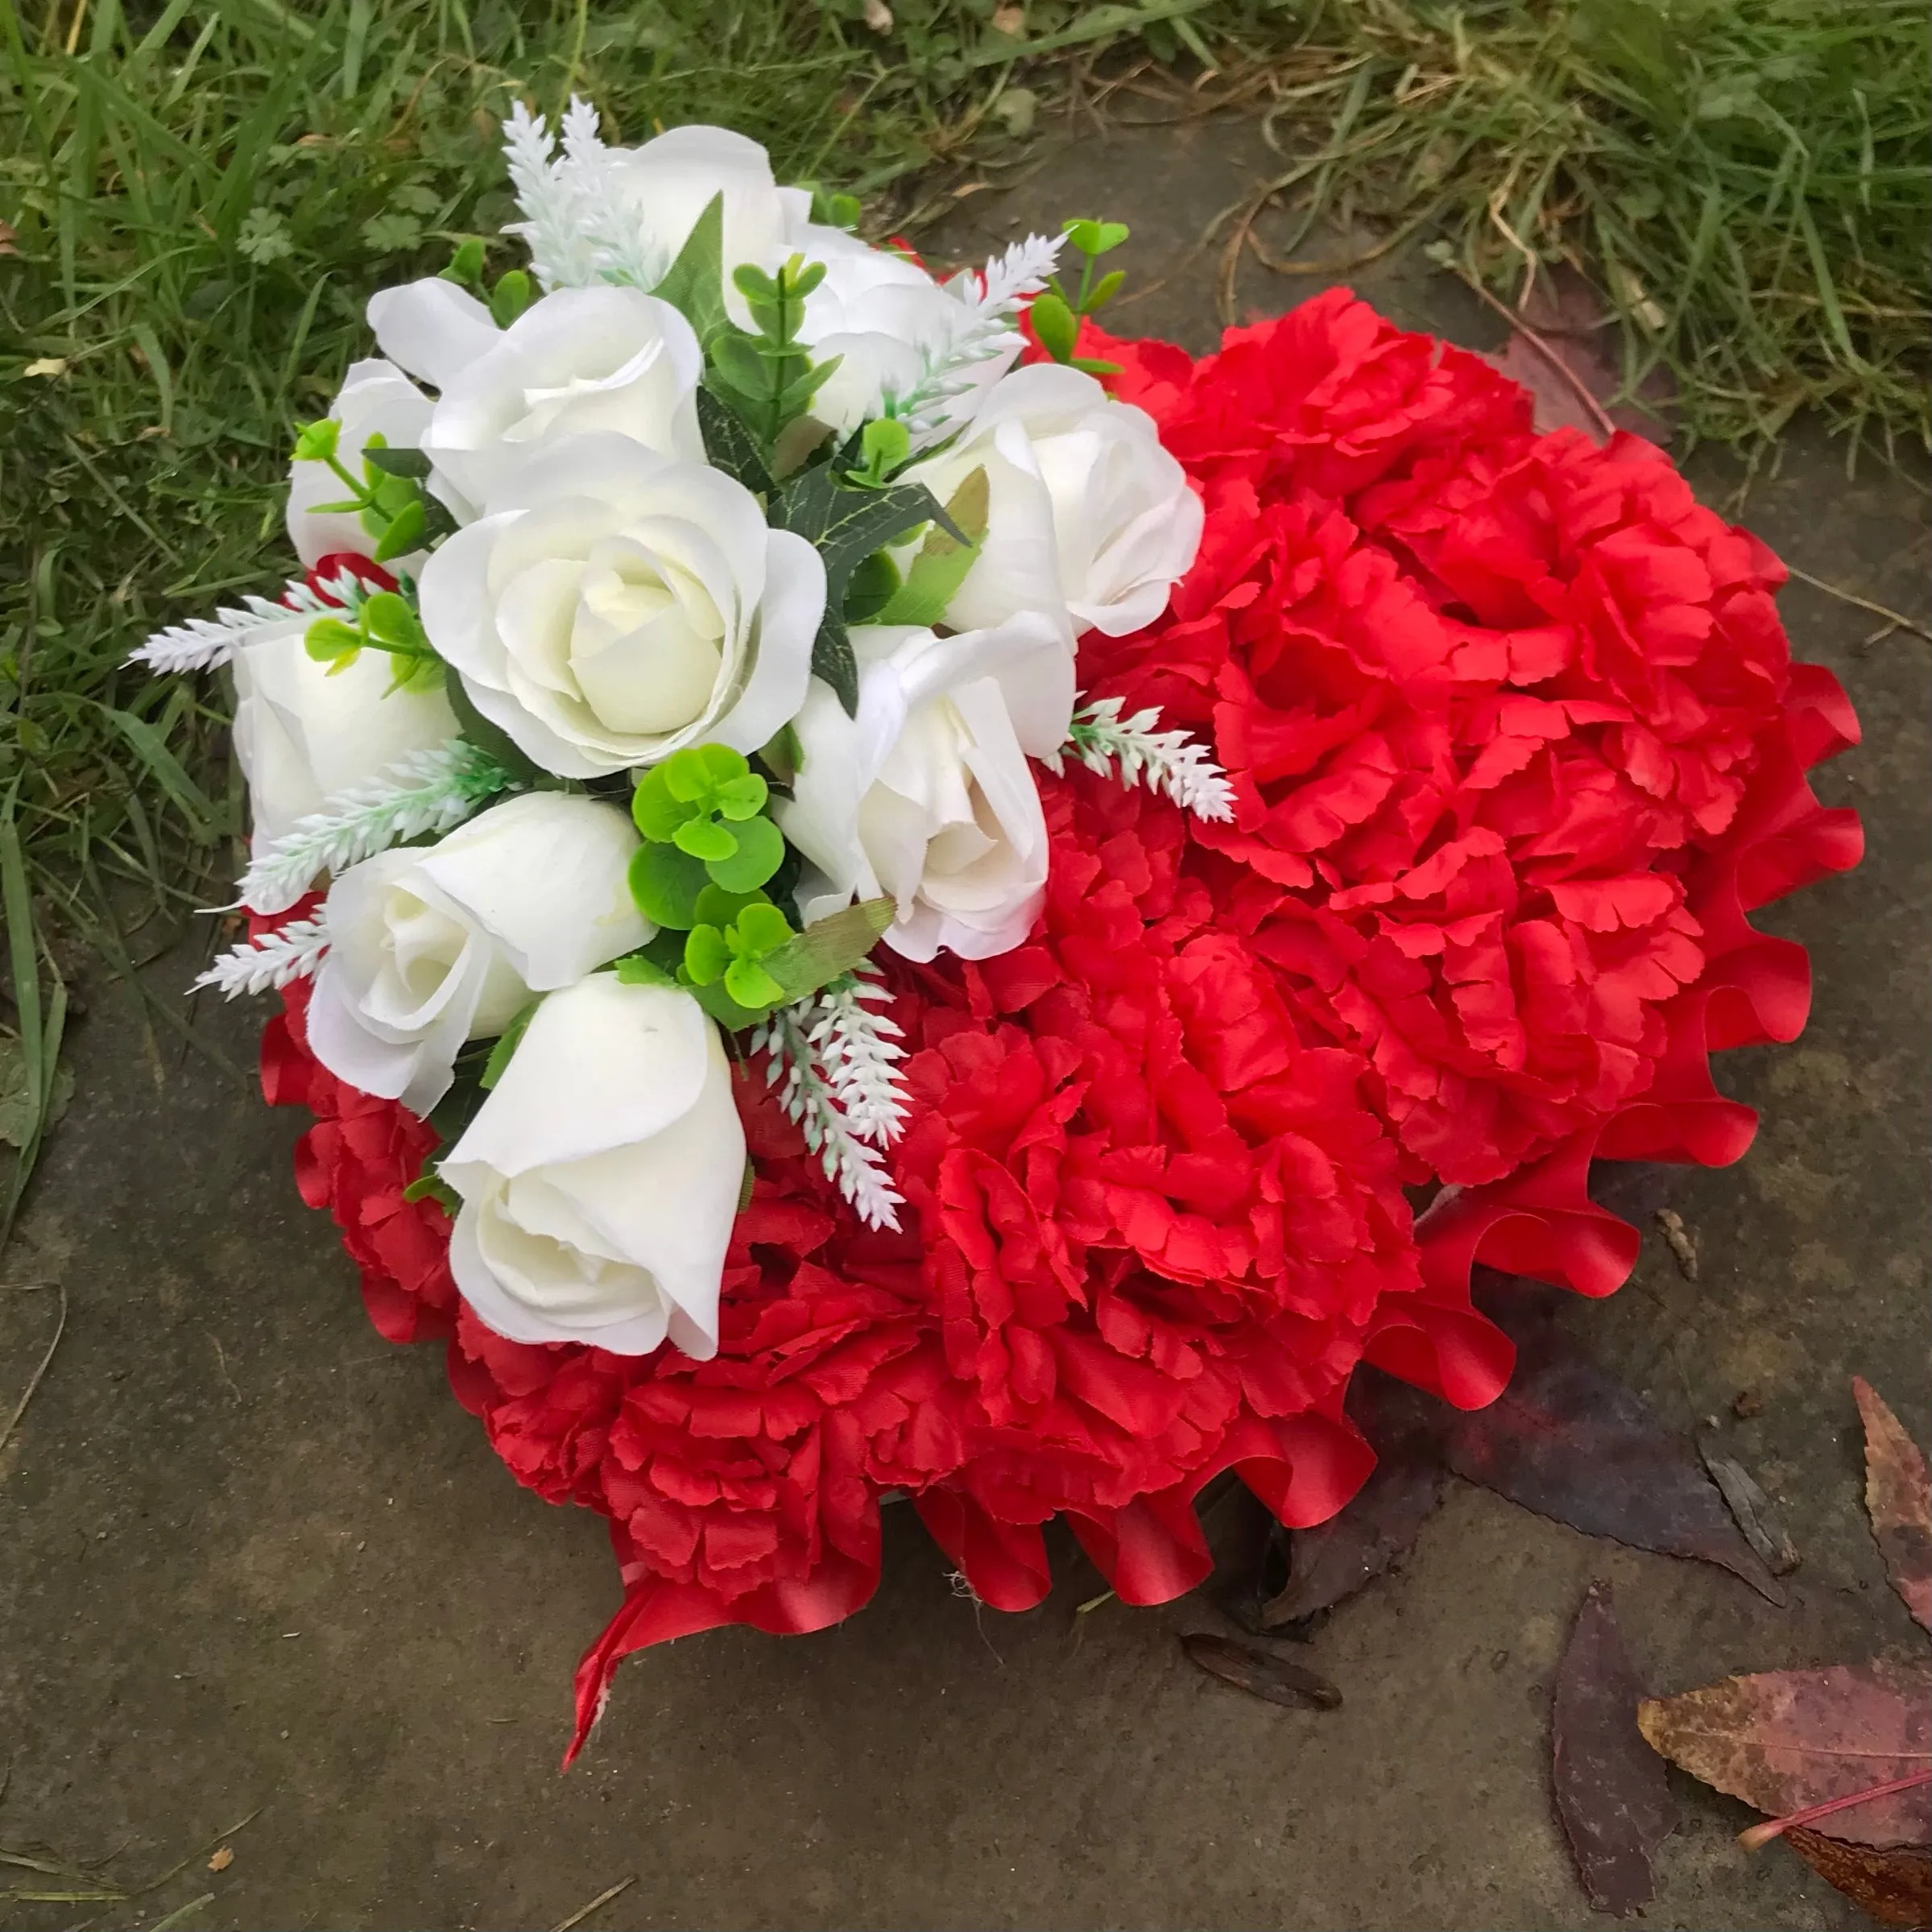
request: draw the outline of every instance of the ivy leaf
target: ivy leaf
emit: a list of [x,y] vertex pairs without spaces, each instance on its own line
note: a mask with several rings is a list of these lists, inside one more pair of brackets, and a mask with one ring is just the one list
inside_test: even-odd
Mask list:
[[899,536],[929,521],[948,528],[961,544],[969,541],[924,484],[900,483],[881,489],[849,487],[840,482],[834,464],[805,470],[774,499],[767,513],[772,525],[803,536],[821,552],[827,577],[825,614],[813,646],[813,671],[830,686],[849,715],[856,717],[858,698],[857,666],[841,613],[852,577],[863,561]]
[[817,921],[767,955],[759,963],[780,987],[785,1003],[803,999],[863,962],[897,916],[895,900],[884,896],[863,902]]
[[734,408],[710,389],[701,385],[695,395],[697,417],[709,461],[755,494],[768,498],[776,487],[752,436]]
[[652,293],[679,309],[690,322],[701,345],[709,348],[710,338],[730,325],[724,298],[722,230],[723,197],[722,191],[706,205],[680,253]]

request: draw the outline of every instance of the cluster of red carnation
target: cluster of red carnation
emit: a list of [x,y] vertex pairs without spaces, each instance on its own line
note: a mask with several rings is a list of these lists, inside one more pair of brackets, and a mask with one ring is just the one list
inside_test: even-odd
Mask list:
[[[1533,433],[1525,395],[1479,358],[1394,328],[1338,291],[1194,361],[1165,345],[1093,341],[1123,366],[1116,391],[1150,411],[1207,507],[1200,560],[1155,627],[1082,646],[1082,683],[1210,741],[1236,794],[1233,821],[1213,825],[1087,772],[1042,783],[1053,853],[1048,906],[1026,945],[992,961],[891,968],[912,1107],[892,1165],[908,1206],[899,1235],[861,1227],[751,1069],[740,1091],[759,1178],[726,1264],[720,1352],[711,1363],[512,1344],[484,1330],[453,1296],[441,1208],[404,1199],[432,1136],[396,1107],[342,1089],[305,1055],[298,992],[266,1047],[271,1098],[304,1102],[321,1116],[302,1155],[304,1198],[334,1206],[379,1327],[396,1340],[453,1330],[452,1381],[520,1481],[608,1516],[629,1594],[579,1675],[579,1741],[618,1658],[642,1644],[732,1620],[786,1632],[819,1628],[863,1604],[877,1581],[879,1499],[902,1491],[983,1599],[1020,1609],[1049,1587],[1040,1526],[1061,1515],[1125,1599],[1156,1602],[1198,1582],[1209,1563],[1192,1499],[1231,1467],[1290,1525],[1331,1515],[1373,1463],[1341,1406],[1355,1365],[1369,1358],[1470,1406],[1500,1391],[1510,1350],[1468,1304],[1468,1268],[1479,1257],[1601,1293],[1628,1270],[1627,1233],[1582,1193],[1591,1154],[1735,1158],[1740,1113],[1710,1086],[1707,1048],[1793,1034],[1803,1018],[1802,962],[1744,923],[1750,906],[1856,856],[1855,822],[1816,805],[1802,772],[1855,731],[1830,681],[1787,660],[1769,552],[1705,510],[1649,444]],[[1404,1187],[1458,1184],[1419,1223]]]

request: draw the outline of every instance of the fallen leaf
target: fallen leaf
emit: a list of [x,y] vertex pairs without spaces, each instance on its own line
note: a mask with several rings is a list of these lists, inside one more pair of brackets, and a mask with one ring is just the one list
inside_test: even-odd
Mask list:
[[1874,1536],[1896,1591],[1920,1625],[1932,1630],[1932,1491],[1926,1458],[1876,1392],[1861,1378],[1854,1377],[1851,1384],[1864,1426],[1866,1442],[1866,1502]]
[[1541,434],[1573,428],[1599,443],[1605,439],[1600,421],[1579,390],[1595,398],[1607,379],[1611,391],[1616,387],[1606,366],[1598,365],[1590,345],[1572,339],[1539,347],[1521,333],[1514,333],[1500,353],[1486,354],[1482,358],[1529,392],[1533,403],[1533,427]]
[[1013,38],[1021,37],[1024,33],[1025,17],[1024,6],[1013,4],[1003,4],[995,7],[991,17],[991,24],[996,31]]
[[864,0],[863,15],[866,26],[876,34],[883,35],[892,32],[895,23],[894,15],[884,0]]
[[1698,1444],[1705,1467],[1748,1542],[1774,1576],[1783,1576],[1797,1569],[1800,1560],[1797,1550],[1768,1497],[1744,1467],[1735,1459],[1717,1454],[1702,1438]]
[[1917,1929],[1932,1922],[1932,1854],[1913,1847],[1880,1848],[1844,1843],[1822,1833],[1798,1827],[1786,1832],[1784,1840],[1823,1877],[1882,1926]]
[[1760,1392],[1754,1388],[1748,1388],[1740,1391],[1734,1398],[1731,1405],[1733,1414],[1741,1420],[1752,1419],[1763,1412],[1764,1402]]
[[1405,1423],[1392,1413],[1395,1400],[1410,1392],[1374,1369],[1359,1369],[1350,1393],[1350,1411],[1376,1450],[1377,1464],[1362,1488],[1338,1515],[1316,1528],[1292,1533],[1287,1586],[1260,1608],[1260,1622],[1265,1629],[1299,1621],[1345,1599],[1381,1574],[1412,1545],[1423,1524],[1438,1505],[1446,1480],[1438,1431]]
[[1325,1710],[1338,1707],[1342,1701],[1339,1689],[1318,1674],[1276,1655],[1211,1632],[1184,1634],[1180,1640],[1185,1653],[1198,1667],[1254,1695],[1294,1709],[1311,1706]]
[[1445,1457],[1450,1470],[1530,1509],[1587,1533],[1607,1537],[1632,1547],[1709,1562],[1728,1570],[1781,1607],[1785,1594],[1740,1532],[1689,1441],[1664,1426],[1647,1405],[1585,1355],[1553,1321],[1553,1300],[1562,1292],[1507,1278],[1484,1289],[1480,1305],[1517,1344],[1516,1368],[1502,1396],[1486,1409],[1454,1416],[1447,1424]]
[[1552,1785],[1556,1808],[1580,1880],[1595,1909],[1624,1917],[1649,1902],[1655,1889],[1649,1855],[1676,1825],[1677,1812],[1662,1760],[1646,1746],[1634,1715],[1645,1689],[1624,1649],[1614,1615],[1610,1585],[1600,1580],[1592,1584],[1581,1606],[1556,1677],[1552,1727]]
[[232,1847],[223,1846],[215,1851],[207,1861],[207,1869],[212,1872],[220,1872],[226,1870],[233,1862],[234,1855]]
[[[1700,1779],[1774,1818],[1918,1771],[1932,1755],[1932,1664],[1907,1665],[1882,1659],[1867,1664],[1740,1676],[1675,1697],[1644,1701],[1638,1708],[1638,1724],[1653,1748]],[[1829,1836],[1878,1847],[1924,1843],[1932,1831],[1932,1787],[1922,1786],[1836,1814]]]
[[1698,1280],[1698,1252],[1694,1237],[1690,1234],[1681,1216],[1667,1206],[1657,1210],[1654,1218],[1684,1279],[1694,1283]]
[[68,366],[66,360],[60,358],[47,357],[36,359],[27,364],[22,372],[24,376],[37,378],[57,378],[64,373]]

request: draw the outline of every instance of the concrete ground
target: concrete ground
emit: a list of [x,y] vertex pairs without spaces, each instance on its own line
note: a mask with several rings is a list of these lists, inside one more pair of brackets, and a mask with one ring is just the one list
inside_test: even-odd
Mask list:
[[[13,1906],[17,1926],[143,1926],[205,1890],[194,1928],[526,1928],[555,1926],[620,1879],[636,1880],[592,1926],[1579,1928],[1595,1924],[1549,1810],[1547,1723],[1552,1668],[1587,1581],[1611,1578],[1631,1648],[1658,1688],[1682,1689],[1735,1670],[1855,1659],[1923,1642],[1885,1584],[1864,1518],[1851,1373],[1869,1376],[1925,1441],[1927,643],[1800,585],[1784,605],[1796,643],[1846,680],[1867,737],[1821,784],[1866,813],[1866,864],[1763,916],[1812,947],[1818,985],[1811,1028],[1795,1049],[1731,1055],[1723,1078],[1767,1115],[1757,1145],[1735,1171],[1686,1176],[1673,1197],[1702,1243],[1703,1280],[1687,1285],[1655,1243],[1624,1293],[1570,1312],[1603,1355],[1678,1422],[1711,1413],[1781,1506],[1804,1558],[1781,1612],[1720,1571],[1593,1541],[1459,1486],[1403,1567],[1336,1614],[1308,1655],[1346,1694],[1338,1711],[1284,1711],[1206,1679],[1175,1645],[1202,1606],[1074,1611],[1101,1587],[1069,1553],[1047,1604],[1005,1618],[962,1599],[909,1512],[892,1511],[878,1599],[842,1628],[802,1640],[718,1632],[631,1660],[580,1768],[559,1778],[572,1666],[619,1595],[600,1523],[519,1491],[445,1388],[440,1350],[389,1347],[369,1327],[329,1224],[297,1202],[289,1152],[303,1124],[198,1055],[152,1066],[121,1000],[102,991],[72,1040],[81,1097],[50,1150],[5,1279],[65,1285],[67,1331],[0,1473],[0,1846],[43,1843],[136,1876],[197,1862],[136,1906]],[[1116,325],[1210,346],[1213,313],[1194,236],[1267,165],[1247,130],[1214,126],[1079,139],[1055,170],[962,201],[943,238],[961,255],[1069,210],[1127,219],[1136,301]],[[1923,615],[1928,538],[1922,491],[1872,464],[1847,481],[1839,452],[1801,440],[1748,506],[1752,523],[1804,569]],[[1683,1823],[1657,1855],[1659,1928],[1849,1927],[1860,1917],[1785,1849],[1740,1851],[1741,1809],[1682,1779]],[[1481,314],[1414,263],[1359,282],[1397,320],[1492,343]],[[51,1332],[52,1296],[0,1295],[0,1417],[9,1413]],[[201,1015],[205,1036],[247,1065],[260,1014],[242,1007]],[[1242,311],[1273,312],[1318,287],[1251,274],[1239,286]],[[215,1836],[258,1809],[219,1876],[201,1869]],[[1737,1424],[1727,1405],[1748,1386],[1763,1412]]]

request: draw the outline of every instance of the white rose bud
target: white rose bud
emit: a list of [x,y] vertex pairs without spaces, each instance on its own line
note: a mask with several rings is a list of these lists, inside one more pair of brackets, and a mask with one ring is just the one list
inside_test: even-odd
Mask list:
[[[237,697],[232,738],[249,787],[254,850],[258,857],[305,814],[316,811],[333,796],[374,776],[409,753],[438,748],[457,734],[457,722],[441,689],[391,691],[395,661],[386,653],[364,650],[352,664],[334,670],[307,655],[304,638],[312,618],[304,614],[250,634],[231,661]],[[271,912],[283,908],[260,904],[256,910]]]
[[750,325],[750,310],[730,279],[738,266],[784,259],[786,237],[807,223],[812,199],[808,192],[776,185],[767,153],[759,143],[737,132],[707,125],[672,128],[633,150],[609,150],[602,159],[609,193],[635,224],[639,250],[668,270],[711,201],[722,193],[723,292],[728,312],[742,327]]
[[500,510],[447,539],[429,559],[420,585],[420,616],[432,645],[458,673],[474,705],[544,770],[582,780],[654,763],[686,744],[712,740],[747,754],[761,747],[803,703],[825,596],[825,569],[816,548],[801,536],[768,529],[755,497],[720,470],[660,457],[620,436],[573,437],[532,458],[505,488]]
[[1077,633],[1095,628],[1108,636],[1125,635],[1156,619],[1165,608],[1173,585],[1189,569],[1199,544],[1204,513],[1177,461],[1161,445],[1153,422],[1141,409],[1112,401],[1091,375],[1058,365],[1040,364],[1016,370],[990,390],[966,437],[941,456],[909,468],[906,480],[924,482],[943,503],[974,468],[984,465],[989,481],[989,527],[981,552],[948,608],[947,622],[959,630],[995,626],[1020,610],[1065,609]]
[[[460,366],[449,369],[420,445],[467,503],[492,508],[494,494],[538,444],[593,429],[625,435],[647,449],[697,463],[705,460],[693,399],[704,365],[691,325],[677,310],[632,288],[605,286],[561,290],[541,298]],[[379,340],[406,339],[416,333],[416,311],[427,304],[441,312],[449,283],[432,279],[382,292],[370,302]]]
[[[382,359],[367,359],[350,365],[341,389],[325,413],[341,424],[337,459],[351,476],[362,476],[362,451],[378,435],[391,448],[417,448],[432,415],[432,403],[398,367]],[[362,527],[355,511],[318,514],[316,506],[345,500],[350,493],[340,478],[324,462],[298,460],[291,465],[285,516],[288,536],[304,567],[312,567],[324,556],[342,553],[372,556],[375,540]]]
[[931,631],[875,627],[852,633],[862,664],[858,716],[848,719],[832,694],[815,685],[795,724],[804,757],[789,798],[774,803],[780,828],[812,865],[798,896],[807,922],[834,912],[855,897],[892,896],[898,914],[884,941],[905,957],[925,961],[943,948],[970,959],[991,957],[1024,941],[1044,901],[1049,850],[1041,805],[1012,709],[1016,689],[1024,697],[1032,664],[1058,647],[1052,623],[1028,614],[992,631],[938,639]]
[[[897,253],[871,246],[841,230],[809,225],[797,232],[791,246],[826,269],[825,278],[806,299],[800,337],[820,363],[839,357],[838,365],[812,400],[812,416],[844,434],[879,412],[884,396],[908,396],[929,368],[942,362],[963,338],[983,327],[976,311],[914,263]],[[979,397],[1005,373],[1022,346],[1016,330],[1000,352],[960,366],[950,378],[965,387],[936,406],[939,429],[971,417]],[[784,258],[782,252],[768,265],[775,269]]]
[[646,1355],[667,1340],[697,1360],[716,1353],[720,1282],[741,1185],[747,1150],[719,1032],[687,992],[661,985],[623,985],[613,974],[595,974],[542,1002],[503,1076],[439,1172],[462,1198],[449,1254],[457,1286],[479,1318],[495,1331],[520,1342],[581,1342],[624,1355]]
[[329,947],[316,976],[308,1021],[309,1043],[325,1067],[351,1086],[426,1115],[449,1088],[456,1057],[468,1040],[498,1036],[533,995],[565,987],[652,937],[627,891],[627,867],[639,841],[627,815],[616,805],[548,791],[521,796],[491,807],[429,848],[387,850],[341,873],[326,900]]

